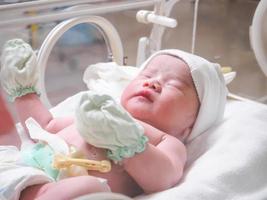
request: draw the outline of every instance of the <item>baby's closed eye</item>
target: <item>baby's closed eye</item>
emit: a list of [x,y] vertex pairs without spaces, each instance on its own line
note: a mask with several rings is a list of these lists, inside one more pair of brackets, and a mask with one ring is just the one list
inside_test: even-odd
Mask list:
[[139,74],[140,77],[145,78],[151,78],[153,76],[149,73],[148,73],[142,72],[144,73]]
[[173,87],[177,89],[179,89],[183,88],[183,85],[185,85],[180,82],[175,80],[172,80],[168,81],[164,84],[169,87]]

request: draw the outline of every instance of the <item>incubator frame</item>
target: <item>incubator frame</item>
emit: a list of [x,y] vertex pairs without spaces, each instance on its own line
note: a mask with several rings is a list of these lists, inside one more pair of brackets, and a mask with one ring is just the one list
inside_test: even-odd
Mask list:
[[[264,25],[266,28],[267,5],[267,1],[260,1],[256,9],[250,29],[250,37],[251,45],[255,54],[257,60],[259,65],[266,76],[267,76],[267,62],[266,49],[265,44],[266,46],[266,41],[264,41],[264,38],[266,34],[264,31]],[[264,99],[267,99],[266,95]]]
[[[48,58],[56,42],[63,34],[65,32],[74,26],[83,23],[90,23],[96,26],[102,32],[109,50],[111,49],[113,61],[117,62],[119,65],[123,65],[123,46],[116,28],[106,19],[96,15],[113,12],[123,11],[133,9],[143,9],[149,6],[153,6],[153,15],[158,16],[168,17],[173,7],[179,0],[143,0],[118,2],[108,3],[107,0],[65,0],[64,2],[60,0],[49,1],[45,0],[40,0],[38,1],[34,1],[0,6],[0,12],[10,13],[16,11],[17,15],[0,21],[0,28],[18,26],[55,21],[58,20],[65,20],[56,26],[48,35],[42,44],[38,54],[38,65],[40,68],[40,77],[39,86],[41,94],[41,100],[50,108],[51,104],[47,96],[45,85],[45,71]],[[161,42],[166,26],[154,22],[153,26],[149,37],[140,38],[138,46],[136,64],[138,66],[151,54],[161,48]],[[50,9],[48,13],[39,14],[35,16],[24,16],[22,13],[26,11],[30,11],[34,10],[34,12],[46,9]],[[50,8],[59,7],[64,7],[67,6],[72,6],[60,11],[54,11]]]
[[116,30],[111,23],[104,18],[99,16],[90,16],[86,17],[81,17],[75,18],[62,22],[55,27],[48,35],[45,39],[39,51],[37,60],[37,64],[40,68],[40,76],[39,87],[41,91],[41,99],[48,107],[52,107],[47,95],[45,84],[45,72],[49,56],[54,46],[60,37],[68,30],[76,25],[84,23],[93,24],[97,26],[104,34],[104,38],[109,41],[105,41],[109,49],[111,49],[112,53],[113,61],[117,62],[118,64],[123,65],[123,49],[121,41],[118,34]]

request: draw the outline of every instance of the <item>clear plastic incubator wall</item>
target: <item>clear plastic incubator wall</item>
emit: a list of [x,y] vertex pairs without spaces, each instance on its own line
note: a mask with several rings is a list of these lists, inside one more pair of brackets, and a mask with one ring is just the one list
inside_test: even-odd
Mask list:
[[[168,190],[148,195],[144,194],[133,198],[140,200],[180,200],[194,199],[198,200],[231,199],[249,200],[262,199],[267,199],[267,104],[267,0],[245,0],[230,1],[198,0],[63,0],[38,0],[34,1],[0,1],[0,47],[9,39],[16,38],[21,38],[31,44],[38,56],[38,67],[40,67],[40,78],[41,100],[49,107],[55,116],[63,116],[73,113],[76,94],[87,89],[86,84],[82,81],[83,73],[88,66],[100,62],[109,62],[113,61],[120,65],[139,67],[152,53],[161,49],[172,48],[179,49],[190,52],[222,65],[226,71],[232,73],[229,79],[233,79],[228,86],[229,91],[224,118],[221,124],[207,131],[186,145],[188,156],[184,175],[179,184]],[[131,199],[115,194],[103,194],[96,197],[93,193],[79,199]],[[16,121],[17,117],[12,106],[8,106]]]

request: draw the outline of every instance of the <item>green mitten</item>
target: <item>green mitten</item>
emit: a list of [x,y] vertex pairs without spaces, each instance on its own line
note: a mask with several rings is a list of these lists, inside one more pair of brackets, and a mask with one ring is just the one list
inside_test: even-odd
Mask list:
[[128,158],[134,156],[136,152],[137,154],[145,150],[146,144],[148,142],[148,138],[144,134],[144,130],[142,126],[134,120],[126,110],[120,105],[115,102],[110,96],[106,95],[99,95],[90,91],[83,95],[77,108],[76,113],[76,124],[79,131],[82,137],[90,144],[97,147],[102,148],[108,149],[107,157],[116,162],[120,161],[124,158]]
[[29,93],[38,93],[36,87],[38,80],[39,73],[37,65],[37,59],[35,54],[31,46],[20,39],[14,39],[6,42],[3,49],[1,59],[1,64],[0,75],[2,86],[9,96],[10,100],[13,101],[17,97],[19,97]]

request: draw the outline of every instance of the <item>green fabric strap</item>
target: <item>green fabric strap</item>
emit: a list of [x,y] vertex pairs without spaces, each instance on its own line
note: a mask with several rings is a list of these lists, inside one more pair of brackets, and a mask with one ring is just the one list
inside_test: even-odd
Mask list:
[[20,85],[21,86],[19,86],[15,89],[12,90],[9,95],[9,101],[14,102],[14,100],[18,97],[24,96],[24,95],[32,93],[37,93],[35,94],[39,95],[39,93],[36,89],[35,86],[32,86],[24,87]]
[[52,165],[53,160],[54,156],[54,153],[50,146],[42,143],[38,143],[31,148],[27,150],[22,152],[22,158],[25,163],[26,164],[30,166],[35,167],[42,170],[56,181],[59,171],[53,168]]
[[107,150],[107,157],[115,162],[119,162],[125,158],[128,158],[133,156],[137,153],[140,153],[144,151],[146,147],[146,142],[147,144],[148,140],[147,136],[143,135],[139,137],[138,141],[138,145],[130,146],[128,146],[118,147],[115,151]]

